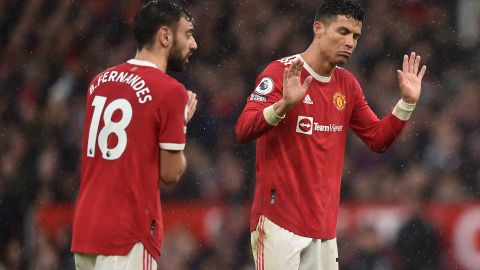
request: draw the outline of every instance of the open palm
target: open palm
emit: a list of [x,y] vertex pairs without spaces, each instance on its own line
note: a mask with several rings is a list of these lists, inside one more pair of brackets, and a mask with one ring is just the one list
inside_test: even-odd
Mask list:
[[404,56],[402,70],[397,70],[398,77],[399,81],[399,87],[401,92],[401,96],[404,101],[408,103],[415,103],[418,101],[421,91],[421,83],[424,75],[426,71],[426,65],[422,66],[421,70],[419,72],[420,59],[422,58],[413,51],[410,56],[406,55]]
[[285,68],[283,79],[283,98],[287,103],[292,105],[296,104],[304,98],[307,90],[313,78],[312,76],[307,77],[302,86],[301,79],[301,72],[304,63],[301,59],[297,58],[292,63],[290,66]]

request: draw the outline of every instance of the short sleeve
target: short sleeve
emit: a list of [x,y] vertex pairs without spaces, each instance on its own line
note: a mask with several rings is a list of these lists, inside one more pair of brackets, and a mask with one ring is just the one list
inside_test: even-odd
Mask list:
[[187,100],[188,100],[187,92],[184,86],[180,84],[178,84],[166,93],[166,94],[160,103],[157,109],[159,130],[158,137],[159,148],[166,150],[173,150],[177,151],[184,150],[186,141]]

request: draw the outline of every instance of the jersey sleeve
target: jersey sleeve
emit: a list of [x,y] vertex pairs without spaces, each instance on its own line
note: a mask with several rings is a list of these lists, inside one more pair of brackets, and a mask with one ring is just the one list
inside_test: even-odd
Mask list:
[[279,62],[273,62],[257,77],[255,90],[253,92],[247,99],[246,105],[243,111],[239,117],[236,124],[236,132],[237,140],[241,143],[246,143],[254,140],[274,127],[274,125],[268,123],[265,118],[263,110],[272,105],[282,98],[283,88],[283,71],[284,65]]
[[377,152],[382,153],[386,151],[400,134],[406,124],[406,121],[400,120],[391,113],[390,113],[381,120],[377,117],[368,104],[359,83],[354,78],[355,103],[353,108],[352,115],[350,122],[350,127],[371,150]]
[[159,130],[158,137],[158,141],[160,149],[179,151],[184,149],[186,141],[186,123],[187,107],[186,107],[188,98],[186,90],[183,86],[179,84],[169,91],[162,100],[157,110]]

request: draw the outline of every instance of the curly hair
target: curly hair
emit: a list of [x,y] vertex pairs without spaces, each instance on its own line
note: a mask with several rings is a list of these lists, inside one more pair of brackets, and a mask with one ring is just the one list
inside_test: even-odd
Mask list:
[[319,7],[316,13],[315,17],[315,21],[326,22],[332,17],[338,15],[344,15],[348,18],[352,18],[362,23],[365,18],[365,12],[359,3],[349,0],[329,0]]
[[156,33],[161,26],[167,26],[175,29],[181,17],[184,17],[187,21],[194,22],[191,14],[177,4],[163,1],[154,0],[148,2],[140,9],[135,18],[134,30],[134,34],[137,44],[139,50],[147,45],[152,44]]

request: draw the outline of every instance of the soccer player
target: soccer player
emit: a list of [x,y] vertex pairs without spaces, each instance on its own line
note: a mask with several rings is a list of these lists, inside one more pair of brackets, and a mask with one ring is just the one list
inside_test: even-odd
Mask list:
[[401,97],[391,113],[379,120],[367,103],[361,88],[353,74],[341,67],[351,57],[361,34],[364,12],[361,6],[349,0],[329,0],[318,8],[313,25],[313,41],[305,52],[271,62],[257,78],[255,88],[237,122],[236,133],[239,143],[246,143],[256,139],[256,185],[250,224],[252,249],[257,269],[320,269],[327,270],[338,269],[338,254],[336,240],[336,229],[342,168],[347,132],[350,127],[374,152],[384,152],[400,134],[415,107],[421,91],[421,82],[426,70],[425,65],[419,70],[420,57],[413,52],[404,56],[402,70],[397,70]]
[[134,32],[137,45],[136,58],[101,72],[92,81],[87,92],[87,103],[83,145],[80,189],[74,216],[72,250],[75,254],[76,270],[92,269],[105,270],[157,269],[157,261],[160,255],[163,233],[159,186],[161,179],[166,185],[177,183],[187,164],[183,151],[186,141],[186,125],[196,111],[197,95],[189,91],[179,82],[165,73],[167,70],[182,71],[197,45],[193,35],[193,20],[190,14],[175,4],[151,0],[143,6],[135,18]]

